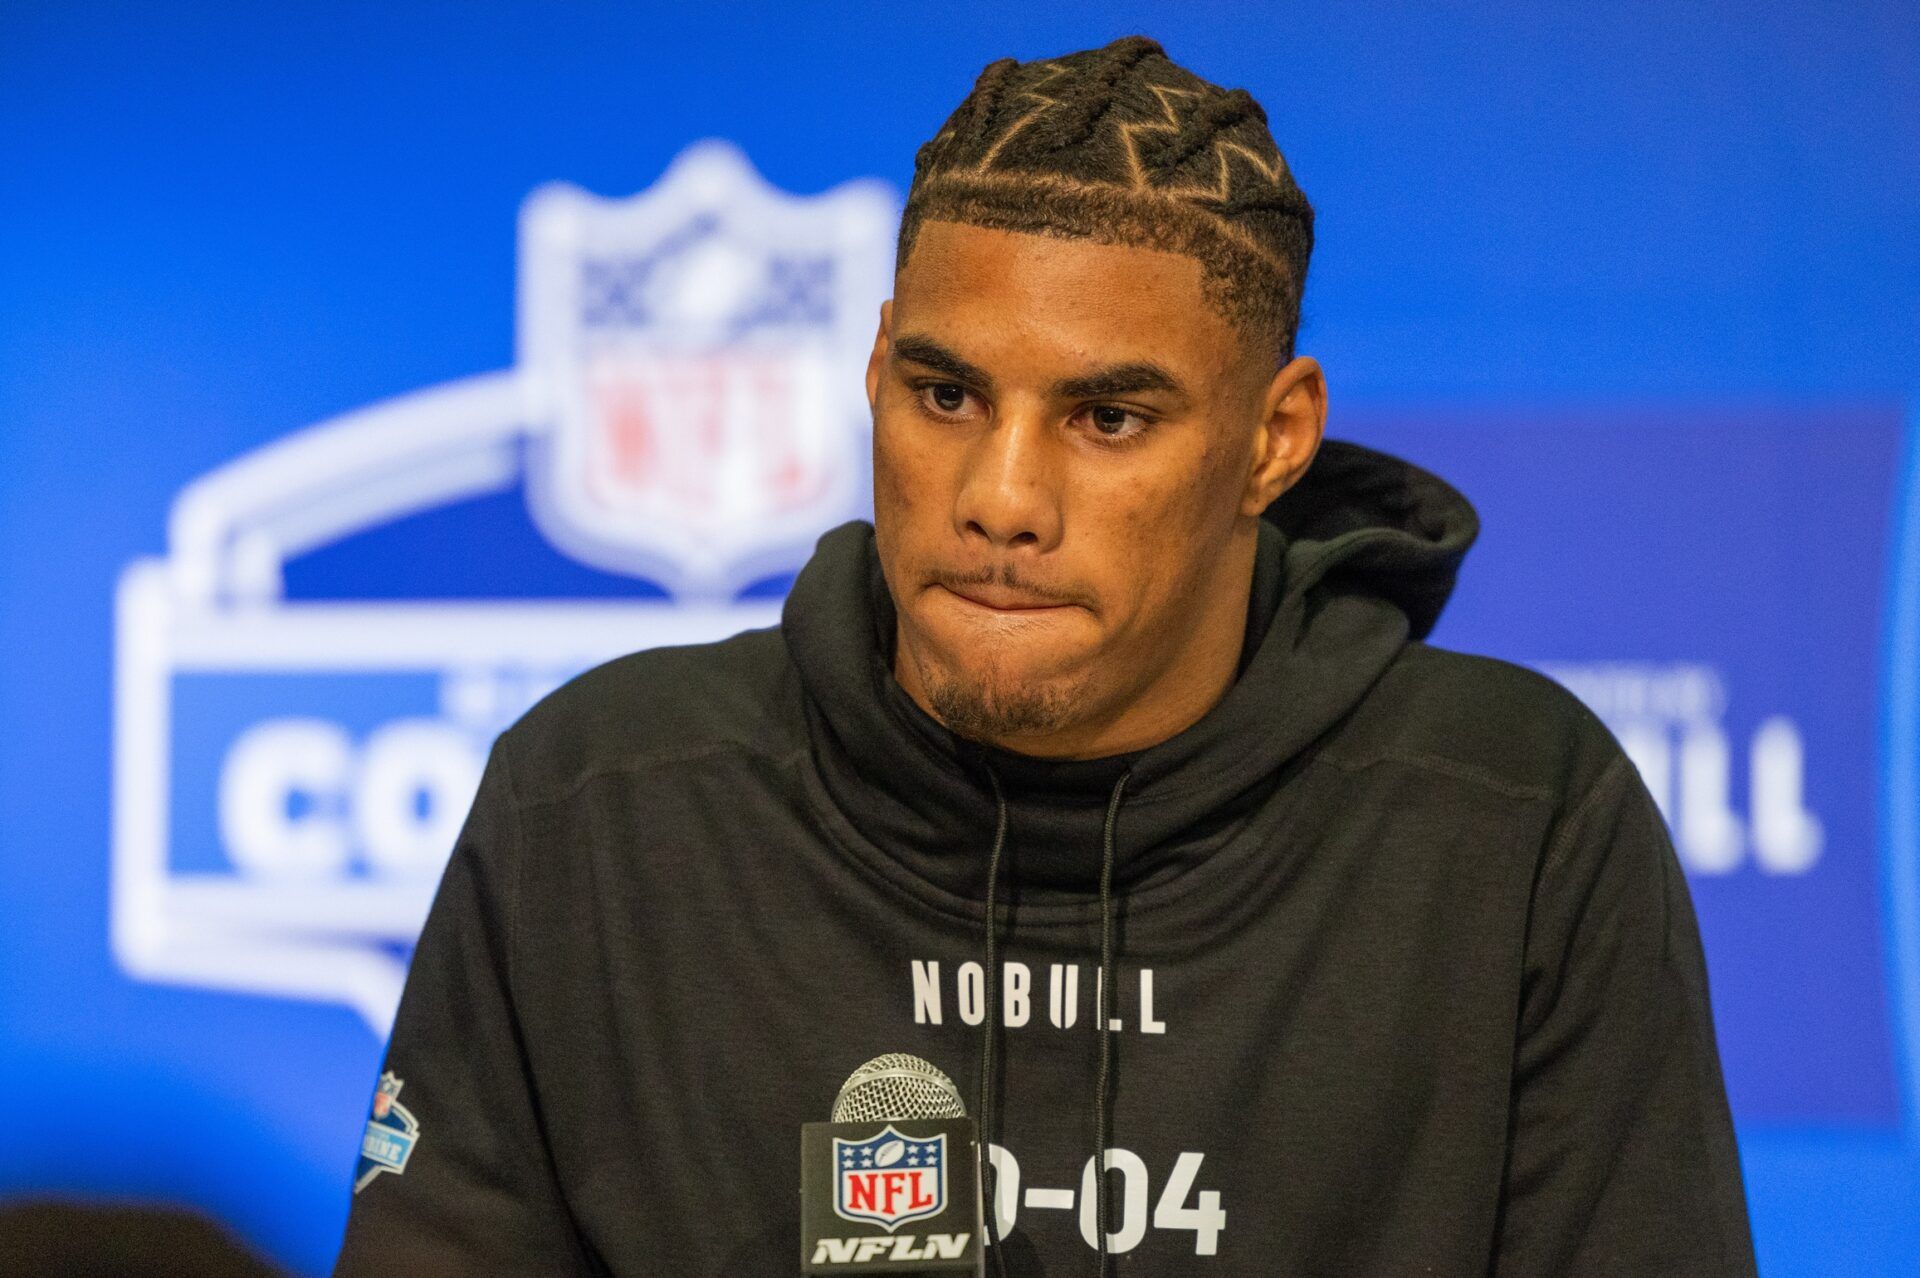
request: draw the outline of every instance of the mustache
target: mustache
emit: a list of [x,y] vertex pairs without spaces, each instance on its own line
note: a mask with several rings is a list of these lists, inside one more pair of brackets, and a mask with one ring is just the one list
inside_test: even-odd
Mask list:
[[1019,575],[1010,562],[969,570],[932,569],[926,574],[927,582],[950,588],[997,585],[1050,604],[1089,606],[1090,601],[1084,594],[1046,585]]

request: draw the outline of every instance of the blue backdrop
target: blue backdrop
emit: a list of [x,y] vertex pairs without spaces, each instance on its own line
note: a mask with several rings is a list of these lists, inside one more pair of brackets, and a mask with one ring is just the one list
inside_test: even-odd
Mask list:
[[[1764,1273],[1911,1274],[1920,1258],[1920,112],[1920,19],[1911,5],[1474,6],[1099,5],[891,7],[381,4],[4,7],[0,35],[0,1196],[142,1197],[202,1207],[297,1272],[323,1272],[339,1236],[361,1127],[408,942],[488,736],[552,682],[604,655],[767,621],[810,520],[860,505],[859,441],[837,398],[793,464],[820,492],[783,508],[752,482],[708,494],[659,485],[639,462],[593,369],[629,369],[648,337],[541,303],[547,261],[675,262],[672,217],[736,218],[745,261],[793,239],[803,216],[757,185],[845,204],[811,369],[858,375],[832,331],[843,317],[871,336],[875,242],[910,176],[912,155],[994,56],[1045,57],[1144,30],[1204,77],[1254,92],[1320,217],[1301,345],[1328,368],[1335,434],[1390,448],[1445,474],[1478,504],[1487,527],[1436,641],[1543,666],[1589,700],[1627,744],[1666,811],[1697,900]],[[629,475],[612,502],[632,518],[598,541],[569,476]],[[695,559],[729,528],[749,530],[719,565]],[[703,288],[733,267],[687,256]]]

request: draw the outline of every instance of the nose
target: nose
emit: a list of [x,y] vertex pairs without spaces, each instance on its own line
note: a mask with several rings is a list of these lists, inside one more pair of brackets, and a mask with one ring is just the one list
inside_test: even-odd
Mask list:
[[963,539],[982,538],[996,550],[1027,548],[1036,553],[1050,550],[1059,544],[1063,524],[1056,462],[1046,421],[1036,414],[1004,411],[970,443],[953,509],[954,524]]

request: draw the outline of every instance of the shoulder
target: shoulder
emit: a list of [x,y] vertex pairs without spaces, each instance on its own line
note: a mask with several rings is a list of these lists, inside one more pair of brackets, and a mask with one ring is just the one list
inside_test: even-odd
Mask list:
[[511,765],[515,795],[523,804],[565,796],[595,774],[729,751],[775,754],[805,742],[797,685],[778,626],[745,631],[717,642],[652,648],[624,655],[582,672],[539,700],[501,736],[499,747]]
[[1595,713],[1568,689],[1540,672],[1516,663],[1415,642],[1407,645],[1358,706],[1325,751],[1334,762],[1354,767],[1390,760],[1483,780],[1490,788],[1552,801],[1585,793],[1624,753],[1618,741]]

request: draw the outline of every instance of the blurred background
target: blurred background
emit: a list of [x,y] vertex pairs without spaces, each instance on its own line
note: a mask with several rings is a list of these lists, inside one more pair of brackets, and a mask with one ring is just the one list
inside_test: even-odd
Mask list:
[[339,1239],[385,1033],[415,930],[493,734],[557,680],[618,652],[765,625],[815,536],[868,502],[859,371],[891,269],[891,235],[914,155],[993,57],[1043,58],[1144,31],[1204,78],[1253,91],[1319,216],[1301,343],[1329,373],[1333,434],[1396,451],[1446,476],[1478,505],[1486,528],[1434,641],[1541,666],[1588,700],[1629,747],[1667,815],[1697,903],[1763,1273],[1909,1275],[1920,1265],[1920,93],[1920,12],[1912,3],[1575,5],[981,4],[942,6],[415,4],[0,6],[0,1204],[18,1222],[94,1203],[185,1207],[287,1272],[324,1273]]

